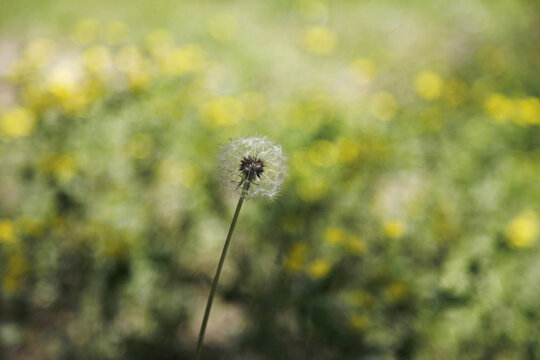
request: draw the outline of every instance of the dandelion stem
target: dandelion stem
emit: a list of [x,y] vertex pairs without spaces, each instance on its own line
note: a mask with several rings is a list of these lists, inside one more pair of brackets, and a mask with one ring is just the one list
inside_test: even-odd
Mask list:
[[221,255],[219,262],[213,281],[209,297],[207,303],[200,331],[198,340],[195,360],[199,360],[201,352],[208,320],[217,286],[228,249],[236,224],[245,196],[249,190],[250,182],[245,180],[242,193],[239,199],[232,221]]

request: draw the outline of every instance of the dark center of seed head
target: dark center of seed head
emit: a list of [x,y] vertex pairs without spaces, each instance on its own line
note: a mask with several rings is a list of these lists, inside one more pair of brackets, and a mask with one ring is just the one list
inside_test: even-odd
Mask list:
[[242,159],[240,164],[239,171],[242,173],[244,180],[251,181],[249,182],[253,181],[257,178],[261,179],[260,178],[264,170],[264,162],[260,159],[256,157],[251,156],[247,156]]

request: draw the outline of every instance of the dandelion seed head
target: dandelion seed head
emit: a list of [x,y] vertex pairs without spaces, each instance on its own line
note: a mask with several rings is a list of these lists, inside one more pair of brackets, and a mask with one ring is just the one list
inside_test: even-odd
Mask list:
[[270,200],[276,197],[282,184],[286,177],[287,173],[286,163],[287,159],[282,150],[281,146],[275,144],[267,138],[263,137],[252,137],[248,138],[240,138],[232,139],[228,144],[223,147],[218,159],[219,163],[219,170],[220,178],[224,188],[238,195],[242,195],[246,181],[249,182],[249,188],[245,196],[248,199],[266,199]]

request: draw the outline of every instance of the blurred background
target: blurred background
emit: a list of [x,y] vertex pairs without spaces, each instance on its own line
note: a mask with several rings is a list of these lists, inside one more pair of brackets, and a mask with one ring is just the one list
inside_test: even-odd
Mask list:
[[0,5],[0,359],[191,359],[212,279],[237,200],[219,188],[215,157],[231,136],[268,136],[282,145],[289,158],[289,177],[275,202],[247,202],[241,212],[209,322],[203,355],[205,359],[317,359],[540,359],[540,268],[539,227],[540,203],[540,7],[537,1],[496,0],[414,1],[245,0],[205,1],[1,0]]

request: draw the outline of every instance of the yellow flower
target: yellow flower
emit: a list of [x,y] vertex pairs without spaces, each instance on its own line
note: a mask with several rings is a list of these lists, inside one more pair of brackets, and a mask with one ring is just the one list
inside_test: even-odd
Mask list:
[[348,138],[341,138],[338,142],[337,146],[339,150],[338,149],[339,154],[338,158],[341,163],[348,164],[353,162],[357,159],[360,152],[360,144],[358,141]]
[[292,246],[292,247],[286,260],[285,266],[287,270],[294,273],[299,272],[302,268],[304,264],[308,249],[307,244],[297,243]]
[[167,75],[174,76],[178,76],[186,74],[193,73],[200,71],[205,67],[205,53],[203,49],[196,45],[189,45],[172,51],[162,60],[161,67],[162,71]]
[[324,236],[325,241],[331,244],[343,244],[344,241],[347,235],[343,230],[339,228],[331,227],[326,230]]
[[306,51],[319,55],[327,55],[333,52],[336,44],[336,36],[334,32],[330,29],[325,27],[314,26],[307,30],[304,36],[303,41],[303,45]]
[[221,14],[216,14],[211,17],[207,25],[207,29],[209,34],[216,40],[221,41],[228,41],[232,39],[236,34],[238,25],[236,19],[232,16],[228,14],[224,13],[219,13]]
[[7,293],[11,293],[15,292],[19,289],[21,282],[21,278],[25,273],[27,269],[27,264],[20,250],[16,249],[10,254],[2,281],[2,286],[3,290]]
[[370,97],[369,102],[369,108],[371,113],[375,118],[379,120],[386,121],[393,119],[395,116],[399,107],[397,102],[394,96],[390,93],[381,91],[374,94]]
[[51,57],[54,49],[54,42],[49,39],[38,39],[33,41],[29,44],[25,50],[25,56],[30,62],[32,64],[37,67],[41,67],[45,66]]
[[349,69],[352,74],[354,78],[359,84],[364,85],[370,83],[374,78],[376,73],[376,69],[375,64],[371,61],[363,58],[359,58],[349,63]]
[[331,264],[326,260],[323,259],[319,259],[314,261],[309,265],[308,270],[309,275],[314,278],[317,279],[325,277],[328,274],[331,269]]
[[391,302],[398,302],[404,299],[406,296],[408,292],[407,286],[402,282],[395,282],[386,287],[385,291],[385,295],[387,299]]
[[363,314],[354,313],[356,314],[352,314],[349,318],[349,322],[352,328],[353,328],[360,331],[361,330],[365,329],[369,324],[369,318]]
[[364,240],[358,237],[356,237],[350,236],[345,245],[349,251],[350,252],[355,255],[359,255],[365,252],[366,246],[366,244]]
[[532,246],[536,240],[539,234],[539,222],[537,214],[531,210],[526,210],[513,219],[507,224],[505,232],[506,237],[509,244],[514,247],[523,248]]
[[12,243],[16,241],[15,228],[14,223],[10,220],[6,219],[2,219],[1,221],[0,219],[0,243]]
[[214,127],[235,125],[237,123],[244,117],[245,110],[243,102],[239,99],[234,97],[222,97],[210,100],[202,105],[199,111],[200,115],[209,127]]
[[343,298],[348,304],[353,306],[369,308],[375,306],[375,300],[373,296],[369,293],[361,289],[351,289],[343,292]]
[[82,56],[82,60],[87,70],[92,73],[96,74],[100,74],[108,70],[112,63],[112,57],[110,52],[108,48],[102,45],[98,45],[89,48],[85,50]]
[[13,137],[22,137],[30,135],[34,131],[36,124],[36,120],[35,116],[33,112],[25,108],[21,107],[16,107],[3,114],[0,120],[0,135],[7,135]]
[[516,101],[517,111],[517,118],[516,122],[523,125],[526,124],[536,125],[540,124],[540,100],[535,97],[527,97],[529,98],[521,99]]
[[439,98],[441,94],[443,87],[443,80],[439,75],[434,72],[430,71],[423,71],[416,76],[415,83],[415,89],[418,95],[424,99],[429,100],[434,100]]
[[402,221],[396,220],[391,220],[393,221],[389,221],[384,224],[384,231],[385,235],[391,238],[397,239],[403,236],[405,231],[405,226]]
[[77,165],[76,161],[74,157],[70,155],[52,155],[44,158],[41,163],[41,167],[44,172],[53,176],[58,180],[63,182],[68,181],[74,177],[77,173]]
[[501,94],[496,93],[489,96],[484,103],[484,108],[491,118],[497,121],[502,122],[506,121],[512,118],[515,111],[514,106],[514,102],[510,99]]

